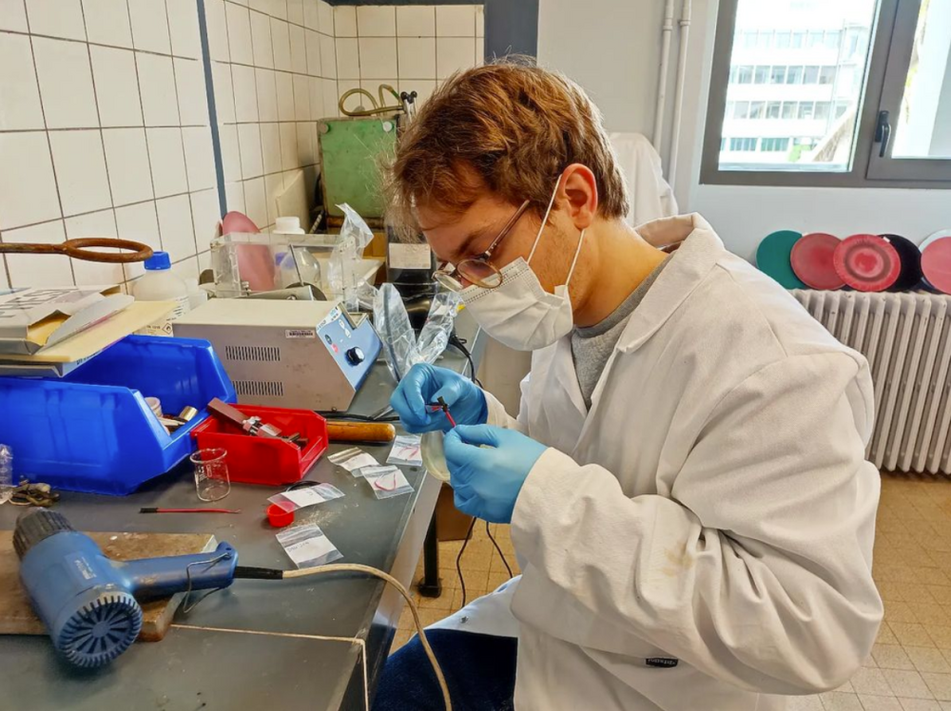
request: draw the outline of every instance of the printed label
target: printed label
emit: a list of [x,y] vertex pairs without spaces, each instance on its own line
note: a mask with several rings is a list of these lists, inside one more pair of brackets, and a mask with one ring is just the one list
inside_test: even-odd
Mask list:
[[285,329],[285,337],[288,339],[312,339],[316,338],[316,331],[312,329]]
[[389,258],[388,262],[391,269],[429,269],[431,265],[432,254],[428,244],[416,244],[390,243],[389,248]]

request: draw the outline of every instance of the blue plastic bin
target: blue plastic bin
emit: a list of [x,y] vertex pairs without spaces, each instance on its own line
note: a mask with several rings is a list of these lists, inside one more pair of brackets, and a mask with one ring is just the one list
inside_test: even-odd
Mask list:
[[[209,342],[202,340],[161,337],[129,336],[97,355],[62,379],[0,377],[0,442],[13,446],[15,476],[73,491],[115,495],[129,494],[144,482],[170,470],[194,449],[191,430],[208,416],[205,406],[215,396],[227,402],[236,402],[236,392]],[[188,404],[199,409],[200,414],[169,436],[143,399],[148,395],[160,398],[165,413],[178,413]]]

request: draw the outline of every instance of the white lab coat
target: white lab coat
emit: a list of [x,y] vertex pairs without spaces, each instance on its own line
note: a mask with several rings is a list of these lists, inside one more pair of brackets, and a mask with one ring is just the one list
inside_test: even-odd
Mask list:
[[624,177],[630,200],[630,208],[625,221],[632,226],[677,214],[678,210],[677,203],[671,187],[664,178],[661,158],[656,149],[646,137],[638,133],[613,132],[608,135],[616,157],[616,163]]
[[[837,687],[850,677],[870,651],[884,611],[870,573],[880,478],[863,454],[873,426],[872,383],[865,358],[838,343],[778,284],[729,252],[703,218],[694,215],[655,221],[638,231],[657,246],[685,240],[632,316],[597,385],[588,412],[576,379],[568,337],[534,354],[517,422],[490,396],[490,423],[519,429],[550,446],[530,472],[516,503],[511,534],[524,574],[435,626],[499,635],[518,635],[517,711],[772,711],[785,708],[784,695],[807,694]],[[675,668],[649,666],[655,658],[680,660]]]

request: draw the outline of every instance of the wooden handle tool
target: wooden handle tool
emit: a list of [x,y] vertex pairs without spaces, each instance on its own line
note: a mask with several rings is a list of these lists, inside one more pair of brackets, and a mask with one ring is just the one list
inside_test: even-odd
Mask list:
[[328,436],[331,441],[391,442],[395,437],[395,427],[391,424],[353,421],[327,420]]

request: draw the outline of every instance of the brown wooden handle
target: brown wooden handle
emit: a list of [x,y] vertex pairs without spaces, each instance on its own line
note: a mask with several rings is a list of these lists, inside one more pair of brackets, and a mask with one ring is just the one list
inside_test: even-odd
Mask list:
[[395,438],[395,428],[392,424],[384,423],[355,422],[347,421],[327,421],[328,434],[330,441],[353,441],[376,442],[389,442]]

